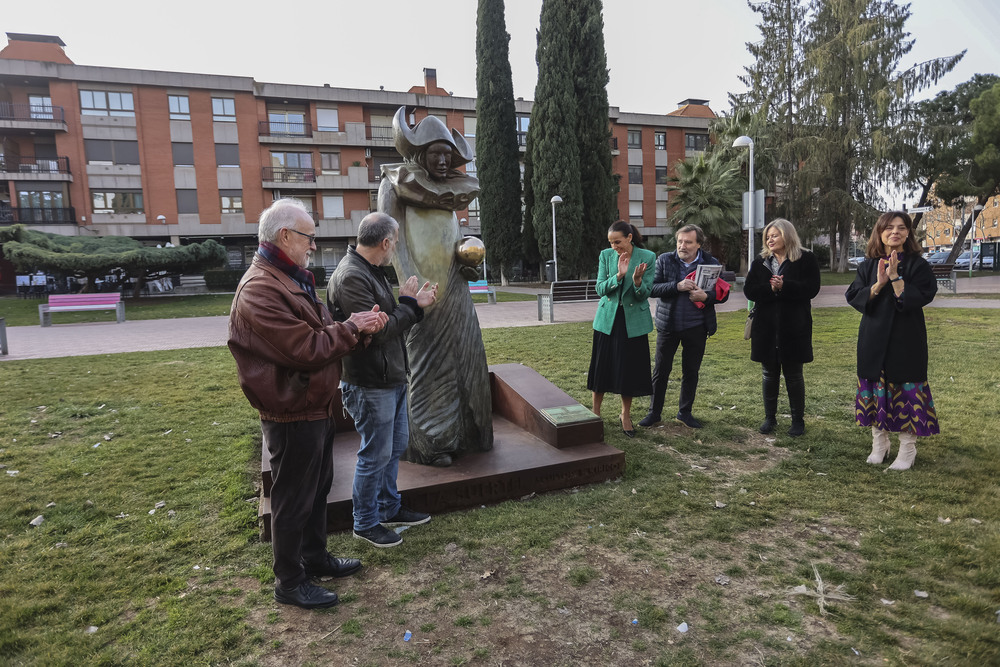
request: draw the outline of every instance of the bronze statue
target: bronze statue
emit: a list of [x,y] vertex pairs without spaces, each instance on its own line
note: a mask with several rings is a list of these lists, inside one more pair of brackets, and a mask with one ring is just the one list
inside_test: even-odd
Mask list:
[[456,168],[473,160],[473,151],[460,132],[450,130],[437,118],[429,115],[411,129],[405,120],[405,107],[400,107],[393,120],[395,147],[405,160],[402,164],[383,165],[377,208],[399,222],[399,240],[394,265],[398,276],[416,275],[421,283],[428,281],[439,285],[437,302],[426,309],[423,321],[413,326],[406,344],[411,374],[408,393],[410,440],[404,459],[437,466],[449,466],[455,454],[465,451],[488,451],[493,447],[491,395],[486,357],[479,325],[466,281],[478,279],[477,252],[464,245],[455,211],[467,208],[479,193],[479,180]]

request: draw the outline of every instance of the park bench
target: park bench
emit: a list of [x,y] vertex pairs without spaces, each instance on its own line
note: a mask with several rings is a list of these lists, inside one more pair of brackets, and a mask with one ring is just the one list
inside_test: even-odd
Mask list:
[[953,293],[957,294],[957,279],[953,264],[932,264],[931,267],[933,273],[939,286],[949,288]]
[[474,295],[479,294],[483,294],[487,295],[489,305],[490,304],[496,304],[496,294],[494,289],[488,285],[487,280],[480,280],[478,281],[469,281],[468,284],[470,294]]
[[601,298],[596,291],[596,280],[571,280],[569,281],[560,281],[551,283],[549,294],[541,294],[537,295],[538,321],[554,322],[554,303],[561,303],[595,301]]
[[115,310],[118,324],[125,321],[124,304],[121,300],[121,295],[117,293],[95,293],[93,294],[58,295],[50,295],[47,304],[39,305],[40,326],[45,327],[51,326],[51,313],[56,312],[87,311],[98,310]]

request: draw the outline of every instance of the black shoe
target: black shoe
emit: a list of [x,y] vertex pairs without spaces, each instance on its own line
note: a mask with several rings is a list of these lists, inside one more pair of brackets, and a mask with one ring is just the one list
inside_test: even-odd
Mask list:
[[387,548],[396,546],[402,543],[401,535],[377,523],[374,527],[361,531],[354,530],[353,534],[355,538],[364,540],[368,542],[372,545],[379,548]]
[[652,427],[652,426],[661,421],[661,416],[657,414],[650,412],[643,419],[639,421],[639,426],[646,428]]
[[793,420],[790,427],[787,432],[789,436],[797,437],[803,435],[805,430],[803,420]]
[[702,428],[702,423],[698,420],[690,413],[682,413],[678,412],[675,419],[685,425],[696,430]]
[[637,432],[633,429],[625,429],[623,422],[623,419],[620,414],[619,418],[622,430],[625,435],[630,438],[634,438]]
[[429,522],[431,518],[429,514],[411,510],[401,506],[395,515],[390,519],[380,522],[384,526],[413,526],[423,524]]
[[771,416],[767,416],[764,421],[759,428],[759,432],[762,434],[768,434],[772,433],[775,429],[777,425],[775,417]]
[[357,572],[362,568],[362,564],[359,560],[351,558],[344,558],[334,557],[327,553],[324,560],[317,563],[303,563],[305,573],[310,577],[321,577],[325,576],[337,578],[349,576]]
[[276,585],[274,591],[274,597],[277,602],[284,604],[292,605],[307,609],[324,608],[335,606],[339,601],[337,593],[328,590],[305,581],[297,587],[288,589]]

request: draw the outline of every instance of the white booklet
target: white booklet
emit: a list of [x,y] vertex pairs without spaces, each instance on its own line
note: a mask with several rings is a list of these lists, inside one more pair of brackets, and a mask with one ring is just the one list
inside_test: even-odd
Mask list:
[[716,283],[723,269],[722,265],[708,265],[702,264],[697,267],[695,281],[698,287],[702,290],[710,293],[714,291]]

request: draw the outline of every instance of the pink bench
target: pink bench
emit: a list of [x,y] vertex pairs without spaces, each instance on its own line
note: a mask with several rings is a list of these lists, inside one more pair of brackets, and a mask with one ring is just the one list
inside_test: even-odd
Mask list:
[[96,294],[50,295],[47,304],[39,305],[40,326],[45,327],[51,326],[51,313],[59,312],[102,310],[115,310],[118,324],[125,321],[124,304],[119,293],[110,293]]

